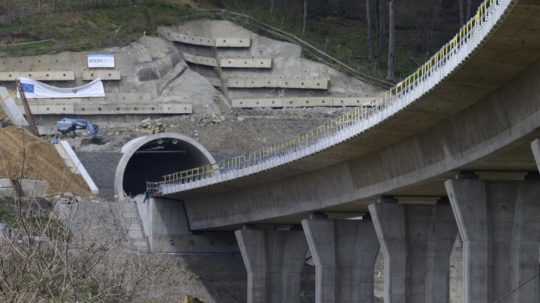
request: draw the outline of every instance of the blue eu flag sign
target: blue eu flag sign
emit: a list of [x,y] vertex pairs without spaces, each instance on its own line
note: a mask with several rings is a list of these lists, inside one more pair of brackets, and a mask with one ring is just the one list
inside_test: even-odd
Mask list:
[[34,85],[29,83],[21,83],[21,85],[23,92],[28,93],[34,93]]

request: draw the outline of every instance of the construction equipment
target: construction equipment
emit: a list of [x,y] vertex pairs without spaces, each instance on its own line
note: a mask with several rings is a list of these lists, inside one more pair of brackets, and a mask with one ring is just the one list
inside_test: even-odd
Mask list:
[[57,122],[56,128],[58,132],[63,135],[71,134],[75,136],[77,130],[85,130],[90,138],[93,139],[97,138],[98,133],[99,129],[98,126],[88,121],[89,120],[81,119],[64,118]]

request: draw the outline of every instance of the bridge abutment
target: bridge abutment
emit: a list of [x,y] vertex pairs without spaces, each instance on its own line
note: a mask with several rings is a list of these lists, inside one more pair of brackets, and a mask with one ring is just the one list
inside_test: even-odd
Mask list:
[[400,205],[396,203],[381,202],[370,205],[369,208],[380,244],[384,259],[384,293],[385,303],[447,303],[449,299],[449,280],[450,256],[457,234],[457,230],[450,206],[442,201],[435,205]]
[[376,235],[370,220],[331,220],[323,218],[302,220],[302,224],[316,269],[316,303],[343,303],[362,302],[369,303],[374,301],[374,269],[379,247]]
[[505,302],[531,303],[540,301],[540,291],[538,283],[532,281],[539,273],[538,265],[540,242],[540,181],[522,181],[488,182],[472,179],[461,179],[457,180],[449,180],[445,183],[463,243],[464,287],[464,303],[483,303],[494,302],[503,298]]
[[260,230],[244,228],[235,232],[236,237],[247,273],[247,303],[280,303],[285,302],[300,303],[301,275],[307,250],[306,240],[302,231],[294,231]]
[[149,251],[153,253],[180,253],[191,254],[195,253],[202,254],[238,254],[238,249],[235,242],[234,235],[229,231],[221,231],[197,233],[193,233],[189,227],[189,221],[184,208],[182,201],[169,200],[160,198],[139,196],[123,203],[133,204],[142,228],[142,233],[148,245]]

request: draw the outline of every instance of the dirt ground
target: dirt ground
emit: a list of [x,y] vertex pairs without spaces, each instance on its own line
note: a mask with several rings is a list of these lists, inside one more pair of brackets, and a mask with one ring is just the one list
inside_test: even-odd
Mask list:
[[88,187],[81,176],[73,174],[64,162],[52,144],[34,136],[24,129],[9,127],[0,129],[0,178],[7,178],[15,180],[26,179],[44,180],[49,184],[48,191],[49,195],[53,195],[61,193],[68,192],[87,197],[90,193]]
[[132,139],[150,133],[152,129],[143,127],[148,124],[153,128],[159,128],[164,132],[177,132],[191,137],[197,140],[202,144],[218,159],[234,156],[244,152],[256,150],[264,146],[285,141],[311,129],[338,115],[343,109],[325,109],[306,111],[300,110],[245,110],[223,115],[218,114],[183,116],[164,118],[144,119],[137,123],[130,122],[109,124],[101,127],[101,133],[103,137],[103,144],[81,144],[85,141],[80,138],[68,139],[79,151],[88,152],[104,151],[102,152],[119,151],[123,145]]

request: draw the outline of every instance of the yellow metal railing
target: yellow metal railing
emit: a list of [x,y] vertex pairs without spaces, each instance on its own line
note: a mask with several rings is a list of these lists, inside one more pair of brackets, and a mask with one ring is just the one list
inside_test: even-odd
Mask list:
[[482,24],[486,22],[491,11],[499,4],[500,0],[485,0],[479,7],[475,15],[461,28],[459,32],[425,63],[409,76],[369,104],[350,111],[335,119],[329,121],[318,127],[287,142],[275,144],[258,151],[248,153],[213,164],[203,166],[163,176],[163,180],[159,182],[147,182],[147,191],[152,194],[159,194],[161,185],[170,184],[184,184],[209,178],[217,174],[242,169],[301,150],[326,138],[332,137],[340,131],[385,110],[396,100],[416,87],[440,67],[466,43],[471,37],[473,32]]

